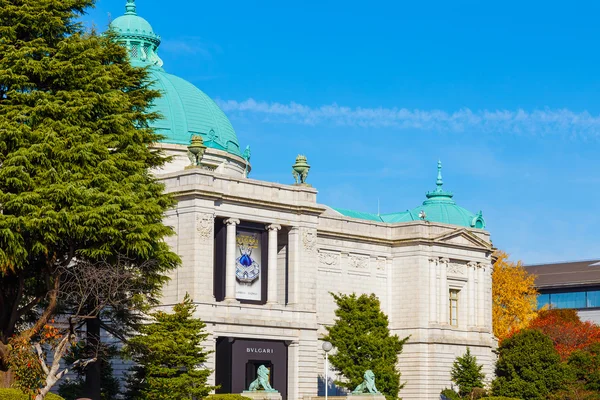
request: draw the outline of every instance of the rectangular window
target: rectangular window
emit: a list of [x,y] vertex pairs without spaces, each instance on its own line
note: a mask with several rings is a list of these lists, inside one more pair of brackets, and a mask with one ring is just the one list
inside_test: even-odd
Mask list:
[[568,292],[566,293],[551,293],[550,298],[551,308],[561,309],[570,308],[586,308],[586,292]]
[[458,310],[459,290],[450,289],[449,294],[449,321],[450,325],[454,326],[458,326]]
[[600,291],[596,290],[594,291],[588,291],[587,294],[587,307],[600,307]]
[[540,309],[545,306],[549,305],[550,301],[550,295],[548,294],[539,294],[537,297],[537,301],[538,309]]

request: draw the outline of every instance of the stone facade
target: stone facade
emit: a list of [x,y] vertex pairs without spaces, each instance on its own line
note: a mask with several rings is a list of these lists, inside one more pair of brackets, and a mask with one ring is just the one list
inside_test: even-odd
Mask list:
[[[207,323],[212,338],[205,345],[214,350],[217,337],[286,341],[288,345],[288,400],[295,400],[316,396],[318,391],[318,377],[323,377],[324,361],[320,341],[326,326],[333,323],[335,304],[329,292],[353,293],[376,293],[389,320],[392,332],[402,337],[410,336],[398,364],[406,385],[399,395],[405,399],[436,399],[443,388],[450,387],[450,369],[454,358],[465,353],[467,345],[483,366],[487,377],[491,379],[495,344],[491,328],[491,245],[488,231],[422,221],[393,224],[348,218],[317,202],[317,190],[307,186],[278,184],[248,179],[237,164],[220,172],[199,168],[177,169],[159,175],[168,192],[178,199],[177,207],[166,214],[166,223],[174,228],[176,235],[168,239],[170,246],[182,257],[182,266],[174,272],[163,294],[163,306],[171,306],[189,293],[198,306],[197,315]],[[217,222],[225,224],[228,245],[235,242],[236,225],[245,222],[258,223],[265,226],[269,238],[268,255],[268,300],[263,304],[251,304],[239,301],[232,295],[235,269],[233,255],[226,252],[224,265],[215,265],[215,227]],[[225,298],[220,302],[215,296],[216,268],[222,268],[225,273]],[[215,370],[215,354],[211,354],[207,367]]]

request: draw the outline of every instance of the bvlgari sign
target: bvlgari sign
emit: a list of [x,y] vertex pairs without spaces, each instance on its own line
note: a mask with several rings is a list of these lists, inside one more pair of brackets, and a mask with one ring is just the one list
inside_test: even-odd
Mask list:
[[246,350],[247,353],[254,353],[269,354],[273,354],[274,352],[274,350],[270,348],[257,348],[247,347]]
[[236,268],[235,272],[236,278],[236,298],[242,300],[250,300],[261,301],[261,288],[261,237],[259,233],[248,231],[238,230],[236,236]]

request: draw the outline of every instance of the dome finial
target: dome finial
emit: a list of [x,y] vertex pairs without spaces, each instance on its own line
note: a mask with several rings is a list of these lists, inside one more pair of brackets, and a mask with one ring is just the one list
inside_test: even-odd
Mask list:
[[126,15],[136,15],[136,9],[135,0],[127,0],[126,9]]
[[438,191],[441,191],[442,189],[443,184],[442,173],[442,164],[441,160],[438,160],[438,171],[436,183]]

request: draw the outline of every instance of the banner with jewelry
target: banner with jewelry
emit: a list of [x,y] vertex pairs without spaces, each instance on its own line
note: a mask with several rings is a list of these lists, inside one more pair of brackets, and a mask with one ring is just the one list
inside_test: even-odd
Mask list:
[[261,282],[261,264],[262,260],[261,256],[262,244],[261,234],[255,231],[247,231],[238,229],[236,235],[236,282],[235,295],[237,300],[249,300],[260,301],[262,297]]

